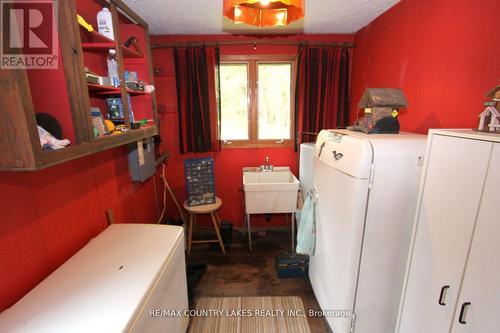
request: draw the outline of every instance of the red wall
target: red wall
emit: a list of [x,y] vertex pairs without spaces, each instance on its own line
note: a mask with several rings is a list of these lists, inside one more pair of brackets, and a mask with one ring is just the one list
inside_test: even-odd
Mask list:
[[[152,179],[143,184],[130,182],[128,170],[126,147],[118,148],[66,163],[37,172],[0,172],[0,264],[0,311],[10,306],[64,262],[106,227],[105,212],[106,208],[113,208],[117,222],[157,222],[157,212]],[[67,100],[50,98],[54,95],[46,93],[55,86],[62,91],[66,89],[62,70],[63,66],[59,62],[59,70],[43,71],[38,70],[28,71],[35,104],[41,109],[56,116],[65,130],[71,128],[70,123]],[[77,4],[79,12],[96,27],[95,13],[102,8],[95,1],[79,0]],[[67,131],[63,134],[74,142],[74,133]],[[121,26],[122,32],[125,36],[131,29],[127,26]],[[135,104],[134,109],[140,113],[140,104]],[[47,85],[47,75],[52,75],[49,79],[52,84]],[[100,57],[101,62],[106,58]]]
[[114,210],[116,222],[155,222],[157,214],[152,181],[143,184],[131,182],[128,172],[128,166],[125,148],[121,147],[36,172],[0,172],[0,250],[0,311],[11,305],[86,244],[92,238],[106,227],[105,210],[110,207]]
[[[110,207],[114,210],[116,222],[153,222],[158,219],[152,179],[143,184],[131,182],[129,177],[126,148],[121,147],[36,172],[0,172],[0,230],[0,311],[9,307],[58,267],[106,227],[105,210]],[[275,165],[290,165],[296,172],[298,159],[291,149],[227,149],[215,156],[216,162],[217,193],[224,201],[221,217],[239,223],[242,214],[241,195],[241,167],[260,164],[268,154]],[[181,202],[184,197],[183,161],[187,156],[178,156],[176,97],[173,65],[170,53],[166,50],[154,51],[155,66],[165,69],[165,78],[156,78],[158,103],[166,105],[166,114],[160,115],[162,136],[164,143],[162,149],[171,152],[168,169],[168,179]],[[296,53],[296,47],[258,47],[257,53]],[[165,38],[169,40],[187,40],[220,39],[220,36],[194,36],[178,38]],[[253,47],[228,47],[223,51],[237,53],[254,52]],[[354,36],[326,36],[325,40],[340,41],[352,41]],[[298,40],[324,40],[318,36],[293,36]],[[169,200],[168,216],[177,215],[173,205]],[[158,192],[161,185],[157,176]],[[163,40],[159,37],[153,40]]]
[[[242,184],[242,167],[263,165],[265,157],[269,156],[272,164],[278,166],[290,166],[293,172],[298,176],[298,155],[290,148],[227,148],[218,153],[180,155],[178,147],[178,124],[175,73],[171,49],[153,49],[153,61],[155,68],[160,69],[163,75],[155,77],[158,105],[166,111],[160,115],[161,134],[167,149],[171,155],[169,159],[167,178],[178,200],[182,202],[185,197],[185,187],[183,171],[183,163],[186,158],[212,156],[215,162],[216,193],[223,201],[220,213],[221,219],[232,221],[237,228],[243,225],[244,214]],[[251,45],[232,45],[230,46],[221,46],[221,55],[234,54],[250,54],[254,55],[269,54],[297,54],[297,46],[271,45],[258,45],[256,49]],[[196,41],[213,41],[258,40],[258,37],[251,37],[224,35],[200,36],[179,36],[166,35],[152,37],[152,44],[161,43]],[[353,42],[353,35],[294,35],[286,37],[273,37],[277,39],[303,41],[344,42]],[[286,223],[283,215],[272,216],[269,225],[261,216],[252,217],[252,227],[282,226]],[[169,208],[170,215],[176,209],[170,203]]]
[[[401,87],[409,99],[409,109],[400,118],[404,130],[424,132],[431,127],[471,127],[476,125],[485,92],[498,82],[500,71],[497,15],[500,4],[497,0],[404,0],[356,34],[352,81],[352,116],[357,112],[356,104],[366,87]],[[13,173],[0,173],[0,254],[0,311],[11,305],[78,250],[106,226],[104,212],[105,208],[114,208],[118,222],[156,221],[156,209],[152,181],[142,184],[131,183],[128,174],[125,148],[118,148],[37,172]],[[260,164],[268,154],[274,165],[289,165],[297,172],[297,155],[289,148],[275,149],[227,149],[213,155],[216,161],[216,189],[223,202],[221,217],[241,225],[242,218],[241,167]],[[155,67],[163,68],[164,78],[156,78],[158,103],[165,106],[165,113],[160,115],[161,131],[165,149],[171,153],[167,176],[178,198],[182,200],[184,196],[183,160],[193,155],[180,156],[178,152],[175,81],[171,53],[166,49],[153,51]],[[258,46],[256,51],[252,46],[226,46],[221,49],[223,54],[257,54],[296,53],[296,47],[273,46]],[[232,40],[245,38],[226,36],[161,36],[153,38],[153,42],[166,41]],[[354,37],[350,35],[299,36],[285,37],[297,40],[336,41],[352,41]],[[169,203],[168,215],[176,215],[173,206]],[[273,218],[272,225],[281,224],[283,220]],[[264,220],[254,224],[266,225]]]
[[402,89],[407,97],[409,105],[406,111],[401,114],[400,121],[403,130],[426,133],[429,128],[445,127],[450,128],[469,128],[477,126],[478,118],[487,91],[499,82],[500,74],[500,52],[498,16],[500,9],[500,0],[403,0],[356,34],[355,39],[356,44],[352,77],[351,120],[355,118],[358,103],[365,87],[397,87]]

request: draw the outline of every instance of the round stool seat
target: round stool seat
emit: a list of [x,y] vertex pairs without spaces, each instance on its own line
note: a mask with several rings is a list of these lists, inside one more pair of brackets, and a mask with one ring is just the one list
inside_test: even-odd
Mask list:
[[[192,243],[219,243],[222,253],[225,254],[225,250],[223,242],[220,231],[220,226],[221,222],[216,211],[220,208],[222,204],[222,200],[217,197],[215,203],[196,206],[189,206],[186,200],[183,205],[189,216],[188,236],[187,247],[188,245],[187,251],[189,255],[191,248]],[[211,218],[215,232],[217,237],[216,239],[200,240],[193,240],[192,238],[193,230],[196,224],[196,216],[200,214],[209,214]]]
[[216,202],[212,204],[208,204],[196,206],[188,206],[188,204],[186,200],[183,205],[185,210],[190,214],[206,214],[211,213],[219,209],[222,204],[222,202],[220,198],[216,197]]

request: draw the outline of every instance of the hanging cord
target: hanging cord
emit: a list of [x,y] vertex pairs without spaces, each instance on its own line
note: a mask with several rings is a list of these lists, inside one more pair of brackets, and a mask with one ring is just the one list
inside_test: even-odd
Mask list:
[[167,204],[166,200],[167,196],[167,183],[165,173],[165,167],[166,169],[165,163],[162,163],[162,168],[161,175],[160,177],[162,181],[164,186],[163,195],[163,208],[161,213],[157,222],[157,224],[160,224],[164,217],[166,212]]
[[[183,210],[179,204],[168,182],[165,174],[166,166],[166,162],[158,162],[158,164],[156,165],[162,164],[162,170],[160,178],[161,178],[164,186],[163,197],[163,208],[161,213],[157,222],[157,224],[160,224],[164,217],[166,212],[167,204],[167,190],[170,195],[172,200],[176,206],[180,217],[185,227],[186,225],[187,227],[187,219]],[[155,190],[155,194],[156,196],[156,192]]]
[[160,210],[158,200],[157,185],[156,172],[153,177],[153,188],[155,203],[156,215],[157,219],[159,218],[160,214]]

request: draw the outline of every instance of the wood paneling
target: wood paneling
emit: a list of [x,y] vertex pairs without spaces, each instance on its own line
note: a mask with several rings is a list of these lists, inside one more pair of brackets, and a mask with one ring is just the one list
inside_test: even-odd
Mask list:
[[[11,166],[18,168],[23,168],[35,164],[35,157],[31,148],[31,140],[28,130],[28,122],[26,118],[26,113],[34,114],[30,96],[23,93],[28,86],[26,72],[23,70],[0,70],[0,104],[2,109],[0,113],[0,124],[2,124],[2,129],[0,133],[0,168]],[[26,112],[20,112],[17,110],[26,110]]]

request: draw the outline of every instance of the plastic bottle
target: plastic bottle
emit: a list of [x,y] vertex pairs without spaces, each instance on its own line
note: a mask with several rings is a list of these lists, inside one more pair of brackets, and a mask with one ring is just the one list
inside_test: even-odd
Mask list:
[[120,84],[118,70],[118,66],[116,58],[116,50],[112,49],[110,49],[107,61],[108,73],[108,75],[111,79],[112,85],[116,87],[118,87]]
[[118,98],[109,98],[111,99],[107,99],[108,109],[108,115],[109,119],[114,120],[116,120],[123,119],[123,115],[120,111],[120,106],[118,100]]
[[104,6],[102,10],[98,12],[97,17],[98,32],[106,37],[110,38],[110,39],[114,40],[114,33],[112,19],[112,15],[108,8]]

